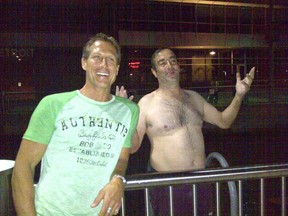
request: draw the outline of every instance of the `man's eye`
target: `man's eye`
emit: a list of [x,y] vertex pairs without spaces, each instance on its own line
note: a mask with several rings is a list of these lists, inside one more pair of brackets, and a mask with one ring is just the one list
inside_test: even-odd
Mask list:
[[171,62],[171,64],[177,64],[178,63],[177,59],[173,59],[169,62]]
[[117,61],[113,58],[107,58],[108,63],[115,63]]
[[161,66],[165,66],[167,64],[164,62],[160,62],[159,65]]
[[101,57],[97,55],[96,55],[92,57],[94,58],[92,59],[99,61],[101,60]]

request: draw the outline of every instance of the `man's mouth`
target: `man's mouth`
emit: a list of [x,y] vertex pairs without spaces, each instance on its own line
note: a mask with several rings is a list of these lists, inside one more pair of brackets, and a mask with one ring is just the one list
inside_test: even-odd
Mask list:
[[169,71],[168,74],[169,76],[173,76],[177,73],[174,71]]
[[96,74],[100,76],[109,76],[109,74],[104,72],[97,72]]

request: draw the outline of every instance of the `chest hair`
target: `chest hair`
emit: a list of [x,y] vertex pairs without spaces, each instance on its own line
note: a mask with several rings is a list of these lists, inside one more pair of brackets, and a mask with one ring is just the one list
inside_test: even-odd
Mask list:
[[199,112],[193,104],[193,100],[189,94],[184,92],[180,98],[176,98],[172,97],[168,99],[164,100],[164,98],[161,102],[161,111],[160,113],[163,125],[161,126],[165,130],[170,130],[182,127],[186,127],[190,124],[194,125],[198,125],[202,123],[201,117]]

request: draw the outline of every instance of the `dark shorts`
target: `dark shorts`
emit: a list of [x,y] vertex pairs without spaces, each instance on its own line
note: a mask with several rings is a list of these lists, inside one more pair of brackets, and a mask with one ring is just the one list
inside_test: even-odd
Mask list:
[[[173,204],[174,216],[192,216],[194,211],[193,198],[193,188],[192,184],[187,184],[183,185],[179,185],[173,186]],[[197,191],[197,212],[199,216],[211,215],[215,215],[213,207],[215,206],[213,199],[215,193],[213,193],[213,185],[204,183],[196,185]],[[149,190],[150,194],[150,199],[154,214],[154,216],[170,216],[169,199],[169,187],[160,187],[158,188],[152,188]],[[151,167],[147,169],[150,172],[158,172]]]

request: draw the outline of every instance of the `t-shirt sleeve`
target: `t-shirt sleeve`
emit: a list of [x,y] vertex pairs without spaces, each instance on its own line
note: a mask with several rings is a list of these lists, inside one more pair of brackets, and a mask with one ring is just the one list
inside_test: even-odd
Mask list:
[[23,136],[23,138],[29,140],[40,143],[44,144],[48,144],[54,131],[55,127],[55,123],[56,115],[53,111],[51,104],[52,102],[51,97],[47,96],[42,99],[34,111],[30,119],[28,127],[26,131]]

